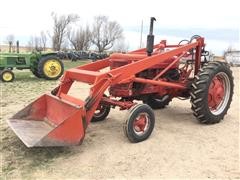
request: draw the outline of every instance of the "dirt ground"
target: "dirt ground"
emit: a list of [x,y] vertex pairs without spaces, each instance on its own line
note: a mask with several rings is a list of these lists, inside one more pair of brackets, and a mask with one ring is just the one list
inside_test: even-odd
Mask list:
[[[56,86],[57,82],[38,80],[32,77],[27,79],[20,79],[12,83],[1,83],[1,124],[0,128],[1,136],[1,177],[4,179],[61,179],[65,178],[96,179],[116,178],[137,179],[168,178],[196,178],[200,179],[205,178],[240,178],[239,167],[239,151],[240,89],[240,68],[233,68],[235,85],[235,91],[233,101],[230,109],[222,122],[214,125],[203,125],[199,124],[192,114],[189,100],[183,101],[174,99],[167,108],[155,111],[156,121],[155,128],[149,139],[143,142],[135,144],[130,143],[124,135],[122,125],[126,111],[112,110],[106,121],[89,124],[84,142],[81,146],[49,148],[27,148],[16,136],[7,125],[6,120],[26,105],[43,93],[49,91]],[[87,93],[87,86],[76,87],[70,92],[76,95]]]

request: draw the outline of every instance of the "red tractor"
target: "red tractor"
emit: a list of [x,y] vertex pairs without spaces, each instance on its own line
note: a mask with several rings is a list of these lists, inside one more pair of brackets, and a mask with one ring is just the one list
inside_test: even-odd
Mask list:
[[[84,138],[86,129],[89,123],[104,120],[109,114],[111,107],[118,107],[122,110],[129,110],[126,119],[125,117],[124,130],[126,135],[131,142],[139,142],[147,139],[151,134],[154,128],[155,118],[153,109],[157,109],[164,108],[173,98],[178,97],[184,99],[190,99],[194,116],[198,119],[200,123],[209,124],[219,123],[224,117],[228,110],[232,99],[233,91],[233,76],[228,64],[216,61],[208,62],[206,58],[208,53],[205,49],[204,37],[194,36],[189,40],[185,40],[175,45],[169,45],[165,39],[154,46],[153,24],[156,18],[151,18],[150,28],[150,32],[147,38],[147,48],[141,49],[124,54],[112,54],[109,58],[67,70],[63,76],[60,85],[49,94],[45,94],[12,117],[8,121],[10,126],[19,137],[28,147],[39,146],[56,146],[75,145],[81,143]],[[74,81],[79,81],[92,85],[88,97],[84,100],[79,99],[69,95],[68,93]],[[144,104],[137,104],[134,100],[142,101]],[[109,91],[109,96],[106,95],[105,91]]]

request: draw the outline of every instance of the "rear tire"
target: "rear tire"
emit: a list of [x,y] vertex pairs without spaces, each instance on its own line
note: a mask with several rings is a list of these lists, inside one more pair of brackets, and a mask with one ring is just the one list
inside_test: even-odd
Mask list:
[[1,73],[1,80],[4,82],[12,82],[15,78],[14,73],[10,70],[3,70]]
[[148,105],[144,104],[137,104],[130,109],[126,118],[126,121],[123,127],[124,131],[130,142],[136,143],[139,142],[146,140],[151,134],[154,128],[155,122],[155,116],[153,110]]
[[48,55],[50,56],[45,56],[40,59],[38,65],[38,74],[42,77],[48,80],[55,80],[59,79],[62,75],[64,71],[64,67],[62,62],[58,57],[53,55]]
[[223,62],[219,62],[215,61],[216,62],[211,62],[207,65],[203,67],[195,77],[192,85],[191,94],[190,92],[191,97],[192,111],[193,109],[194,116],[198,119],[200,123],[208,124],[212,124],[220,122],[224,117],[226,115],[231,103],[233,94],[233,86],[234,88],[232,72],[228,64]]
[[38,69],[39,59],[34,59],[36,58],[30,60],[33,62],[33,63],[30,69],[33,75],[38,78],[42,78],[43,77],[39,74]]
[[40,74],[39,74],[37,69],[32,69],[34,70],[31,69],[32,74],[36,77],[38,78],[42,78]]

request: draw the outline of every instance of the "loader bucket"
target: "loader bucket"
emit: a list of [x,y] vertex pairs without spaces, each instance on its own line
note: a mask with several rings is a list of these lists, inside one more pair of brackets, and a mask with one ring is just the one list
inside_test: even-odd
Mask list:
[[85,133],[84,112],[82,106],[71,103],[52,95],[45,94],[27,106],[12,117],[8,120],[8,124],[16,134],[23,142],[27,147],[52,146],[65,146],[76,145],[81,143],[84,137]]

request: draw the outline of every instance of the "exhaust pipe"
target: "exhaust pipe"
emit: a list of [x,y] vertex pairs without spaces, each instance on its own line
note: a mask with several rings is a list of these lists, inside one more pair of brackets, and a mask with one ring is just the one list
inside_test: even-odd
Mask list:
[[9,41],[9,53],[13,52],[12,51],[12,41]]
[[17,49],[17,53],[19,53],[19,41],[16,42]]
[[151,55],[153,51],[154,43],[153,26],[155,20],[156,21],[155,17],[151,17],[150,23],[150,27],[149,34],[147,37],[147,48],[146,46],[148,56],[152,56]]

